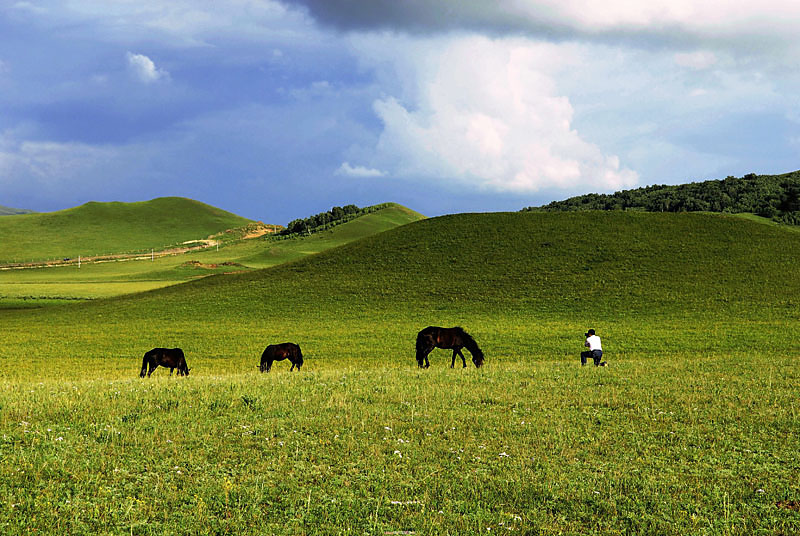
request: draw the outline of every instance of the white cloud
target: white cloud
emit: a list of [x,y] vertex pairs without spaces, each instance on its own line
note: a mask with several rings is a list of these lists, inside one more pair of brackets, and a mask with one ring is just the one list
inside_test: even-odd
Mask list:
[[360,166],[353,166],[348,162],[343,162],[339,168],[333,173],[336,175],[361,178],[365,178],[382,177],[386,175],[386,173],[377,169]]
[[690,53],[678,53],[674,55],[674,60],[677,65],[695,70],[705,70],[715,65],[718,60],[717,56],[713,52],[707,51],[698,51]]
[[35,5],[30,2],[26,1],[19,1],[13,4],[12,8],[17,10],[34,13],[35,14],[43,14],[47,12],[47,9]]
[[12,198],[19,196],[33,196],[39,200],[50,199],[94,198],[101,192],[115,191],[120,181],[120,175],[136,169],[135,162],[124,159],[124,152],[117,147],[71,142],[37,141],[25,139],[26,128],[0,132],[0,187]]
[[128,68],[135,77],[142,82],[149,84],[169,77],[169,73],[162,69],[157,68],[152,60],[145,55],[128,52],[126,56],[128,63]]
[[[376,148],[375,161],[394,175],[431,178],[476,186],[483,189],[512,192],[533,192],[544,189],[575,189],[580,187],[603,190],[619,189],[637,184],[638,174],[621,166],[617,156],[604,154],[598,146],[583,139],[572,125],[573,110],[568,98],[560,94],[549,72],[557,62],[558,46],[534,43],[523,40],[492,40],[481,37],[459,37],[446,39],[383,44],[382,50],[404,49],[406,57],[391,63],[401,79],[414,82],[404,93],[406,98],[387,96],[376,101],[372,107],[383,123],[383,130]],[[375,47],[369,38],[362,46]]]

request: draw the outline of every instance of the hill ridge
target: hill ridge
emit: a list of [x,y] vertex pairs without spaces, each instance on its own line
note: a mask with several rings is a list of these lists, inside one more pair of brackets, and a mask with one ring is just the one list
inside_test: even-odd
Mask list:
[[213,295],[223,308],[241,310],[241,314],[310,314],[324,301],[341,304],[340,315],[363,315],[365,310],[391,308],[394,314],[415,315],[442,310],[450,317],[459,309],[463,315],[492,314],[500,309],[521,314],[596,315],[658,314],[679,307],[689,314],[713,314],[718,309],[794,313],[793,304],[800,302],[800,270],[791,252],[800,245],[800,234],[732,216],[688,213],[678,214],[570,212],[558,214],[534,213],[457,214],[425,219],[276,267],[223,278],[214,277],[154,292],[189,308]]
[[721,180],[711,180],[674,185],[654,185],[607,194],[590,193],[536,207],[527,207],[522,211],[543,211],[548,212],[590,210],[636,210],[652,212],[702,212],[752,213],[782,223],[800,225],[800,170],[778,175],[764,175],[748,174],[740,178],[730,176]]
[[76,207],[48,213],[37,213],[8,216],[0,219],[0,234],[14,238],[0,243],[0,262],[13,262],[17,260],[42,260],[55,258],[104,255],[161,249],[187,241],[199,239],[230,228],[243,226],[253,221],[201,202],[183,197],[160,197],[148,201],[126,202],[88,202]]

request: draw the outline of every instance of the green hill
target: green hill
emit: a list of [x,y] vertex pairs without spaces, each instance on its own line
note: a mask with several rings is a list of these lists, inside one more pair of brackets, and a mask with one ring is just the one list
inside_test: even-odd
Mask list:
[[[140,347],[143,333],[151,340],[172,340],[206,356],[250,355],[266,340],[296,338],[312,345],[316,354],[330,358],[406,354],[415,332],[428,324],[461,325],[490,344],[491,354],[550,358],[574,351],[575,337],[591,326],[617,341],[614,352],[644,356],[655,350],[664,355],[669,347],[695,352],[719,352],[757,347],[764,350],[791,344],[791,328],[784,323],[797,321],[800,298],[800,268],[792,253],[800,246],[800,233],[726,215],[574,212],[553,214],[533,213],[463,214],[422,220],[269,269],[211,277],[142,294],[74,306],[67,319],[62,308],[32,313],[44,315],[36,322],[58,325],[61,332],[117,333],[113,338],[88,334],[95,355],[121,355]],[[68,341],[63,342],[66,355],[79,351]]]
[[[9,534],[115,532],[278,534],[506,533],[531,534],[797,534],[797,334],[800,317],[800,264],[794,260],[800,233],[738,217],[695,213],[572,212],[566,213],[458,214],[411,223],[270,268],[231,275],[219,275],[140,294],[32,310],[0,310],[0,406],[1,490],[13,508],[0,509],[0,522]],[[449,370],[450,351],[435,350],[428,371],[416,369],[415,334],[427,325],[462,325],[487,355],[484,367]],[[143,353],[156,346],[182,347],[192,375],[178,378],[159,368],[150,379],[138,379]],[[286,341],[300,343],[306,363],[298,374],[282,361],[268,374],[258,373],[259,358],[266,345]],[[580,367],[578,357],[586,328],[597,328],[610,367]]]
[[0,205],[0,216],[21,214],[32,213],[32,211],[24,209],[18,209],[4,206]]
[[345,307],[338,313],[360,315],[363,309],[395,309],[397,315],[434,310],[457,312],[582,315],[664,314],[676,310],[713,314],[732,309],[792,311],[800,297],[800,269],[793,253],[800,244],[799,234],[731,216],[703,214],[584,213],[542,214],[533,213],[465,214],[429,219],[401,227],[267,271],[251,273],[227,280],[215,279],[172,289],[167,293],[142,300],[166,298],[192,303],[202,294],[224,293],[231,312],[263,307],[263,298],[269,296],[269,307],[287,312],[317,310],[321,304],[339,303]]
[[215,273],[266,268],[310,255],[424,218],[419,214],[399,205],[389,203],[353,220],[310,235],[279,237],[269,235],[247,240],[234,240],[223,242],[223,247],[191,251],[183,255],[169,255],[155,258],[151,263],[149,256],[145,255],[146,261],[104,262],[84,263],[79,270],[76,265],[17,270],[0,270],[0,307],[32,307],[56,303],[64,300],[91,299],[139,292],[174,284]]
[[246,225],[250,220],[208,205],[185,198],[167,197],[144,202],[126,203],[116,202],[104,203],[92,202],[59,212],[26,214],[0,218],[0,262],[12,262],[16,260],[41,260],[55,258],[110,254],[162,248],[189,240],[201,239],[229,228]]

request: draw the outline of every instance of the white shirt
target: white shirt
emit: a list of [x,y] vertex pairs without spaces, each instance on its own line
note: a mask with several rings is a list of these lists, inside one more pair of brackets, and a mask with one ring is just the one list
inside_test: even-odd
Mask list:
[[592,335],[587,338],[585,345],[589,347],[591,351],[598,350],[602,350],[600,337],[596,335]]

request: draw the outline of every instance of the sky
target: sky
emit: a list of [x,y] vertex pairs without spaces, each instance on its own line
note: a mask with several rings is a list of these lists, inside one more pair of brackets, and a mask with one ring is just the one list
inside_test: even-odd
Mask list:
[[281,224],[341,205],[398,202],[428,216],[461,212],[514,211],[581,194],[746,175],[783,173],[800,169],[800,6],[796,0],[648,0],[245,0],[0,0],[0,205],[44,212],[64,209],[92,201],[142,201],[163,196],[186,196],[252,219]]

